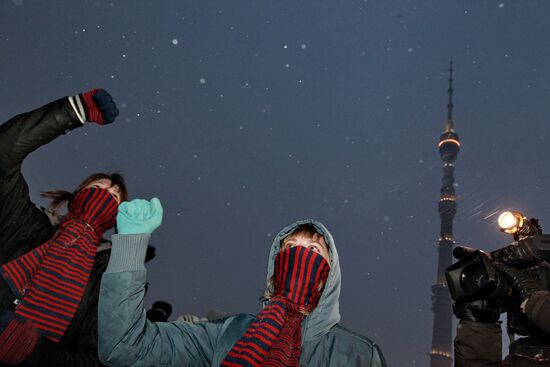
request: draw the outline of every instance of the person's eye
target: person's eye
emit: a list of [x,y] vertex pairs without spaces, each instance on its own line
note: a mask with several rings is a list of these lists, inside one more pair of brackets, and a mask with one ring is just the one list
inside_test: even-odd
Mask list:
[[315,252],[319,253],[320,251],[318,247],[314,245],[310,245],[309,248],[311,250]]

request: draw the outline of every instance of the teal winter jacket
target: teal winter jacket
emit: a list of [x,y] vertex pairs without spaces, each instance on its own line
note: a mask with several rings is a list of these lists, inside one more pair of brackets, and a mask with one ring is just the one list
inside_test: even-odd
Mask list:
[[[100,360],[105,364],[111,366],[219,366],[226,355],[255,318],[251,315],[241,314],[212,322],[201,322],[194,324],[183,321],[151,323],[146,319],[143,303],[146,271],[143,265],[149,238],[148,234],[134,235],[113,235],[113,243],[110,261],[102,280],[99,305],[98,330]],[[268,279],[272,277],[275,257],[279,250],[281,240],[294,230],[299,224],[311,223],[323,234],[329,247],[331,269],[322,295],[318,305],[312,313],[304,319],[300,366],[347,366],[386,367],[381,350],[373,342],[338,325],[340,319],[339,308],[339,296],[341,284],[341,276],[338,256],[332,236],[321,223],[311,220],[302,220],[286,227],[274,238],[268,262]]]

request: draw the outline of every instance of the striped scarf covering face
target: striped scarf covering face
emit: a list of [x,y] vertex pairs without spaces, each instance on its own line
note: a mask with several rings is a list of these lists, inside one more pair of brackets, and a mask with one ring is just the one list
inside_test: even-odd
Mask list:
[[317,305],[323,289],[320,285],[324,285],[328,276],[330,267],[327,261],[320,255],[302,246],[297,246],[280,251],[275,260],[275,294],[230,351],[220,366],[238,367],[247,366],[298,366],[301,350],[301,331],[304,314],[309,314]]
[[59,342],[70,323],[79,305],[92,269],[96,251],[104,231],[115,225],[118,208],[117,200],[106,189],[94,188],[85,188],[78,192],[70,203],[67,218],[53,237],[48,241],[16,259],[0,267],[1,274],[12,291],[21,302],[17,307],[15,313],[34,323],[36,328],[44,335],[55,342]]

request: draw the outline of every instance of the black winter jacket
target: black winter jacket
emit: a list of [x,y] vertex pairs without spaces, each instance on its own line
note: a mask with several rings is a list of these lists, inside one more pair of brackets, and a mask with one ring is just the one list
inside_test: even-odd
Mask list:
[[[41,146],[46,144],[63,134],[82,125],[66,97],[48,104],[36,110],[16,116],[0,126],[0,265],[10,261],[49,240],[55,234],[55,229],[47,215],[30,201],[28,186],[21,172],[21,166],[26,156]],[[111,250],[104,250],[97,253],[89,281],[80,304],[69,327],[59,343],[55,343],[46,338],[42,338],[37,348],[24,365],[29,366],[100,366],[97,350],[97,309],[101,276],[106,269]],[[6,283],[0,277],[0,311],[6,309],[12,302],[14,298]]]
[[550,292],[542,291],[533,294],[526,305],[525,313],[532,325],[540,331],[540,336],[521,338],[510,344],[510,354],[502,361],[502,331],[499,323],[491,324],[472,321],[459,321],[456,337],[454,342],[455,350],[455,367],[523,367],[550,366]]

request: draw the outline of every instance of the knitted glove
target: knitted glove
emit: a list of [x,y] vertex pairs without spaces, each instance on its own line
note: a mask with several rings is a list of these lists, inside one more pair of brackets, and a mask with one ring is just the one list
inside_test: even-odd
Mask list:
[[23,318],[10,311],[4,311],[0,317],[0,364],[11,365],[18,365],[25,361],[33,352],[39,340],[39,334],[32,321]]
[[152,198],[150,201],[141,199],[135,199],[129,202],[125,202],[121,203],[118,209],[117,220],[117,228],[119,234],[135,234],[152,233],[155,229],[159,227],[162,221],[163,210],[160,202],[158,198]]
[[73,97],[72,101],[74,102],[81,118],[86,121],[98,123],[100,126],[114,122],[115,118],[118,116],[119,112],[111,95],[103,89],[96,88],[84,93],[79,94]]
[[521,303],[527,300],[532,294],[536,292],[545,290],[539,282],[532,278],[530,276],[511,266],[497,263],[493,266],[503,275],[504,275],[513,290],[520,298]]

